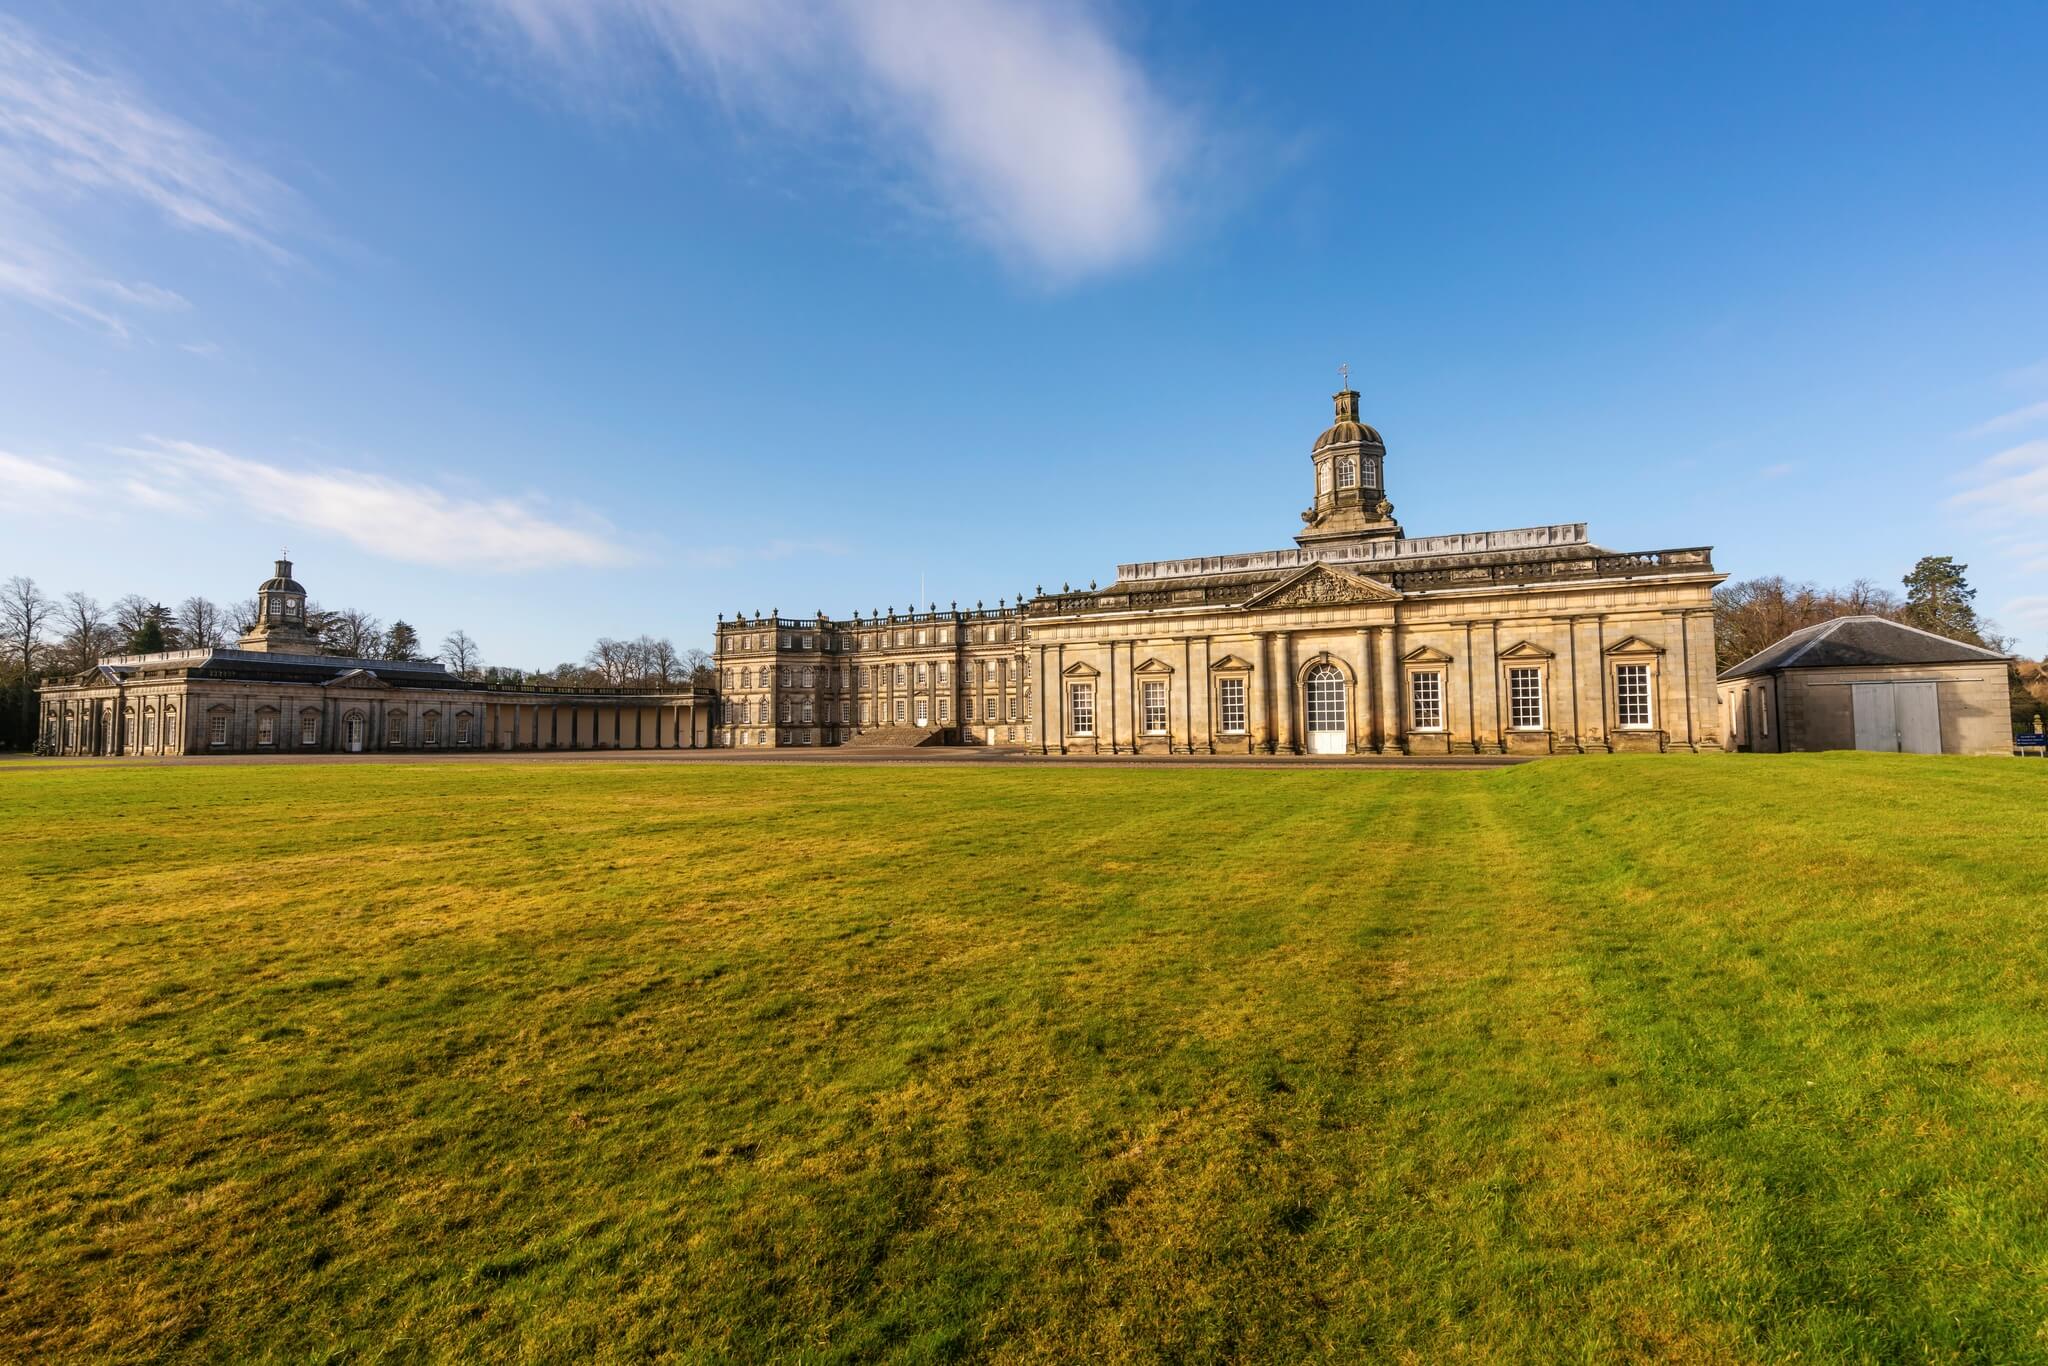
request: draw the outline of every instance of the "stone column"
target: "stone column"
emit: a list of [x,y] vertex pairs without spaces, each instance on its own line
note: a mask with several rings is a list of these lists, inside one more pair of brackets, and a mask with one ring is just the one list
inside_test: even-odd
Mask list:
[[1396,625],[1391,623],[1381,629],[1376,660],[1376,670],[1381,682],[1378,695],[1382,737],[1382,753],[1398,753],[1404,751],[1405,723],[1403,719],[1403,679]]
[[1279,691],[1277,753],[1294,754],[1302,752],[1303,745],[1296,739],[1299,724],[1296,714],[1296,674],[1293,647],[1293,633],[1287,629],[1276,633],[1275,649],[1277,664],[1275,681]]
[[1248,720],[1252,751],[1274,753],[1276,740],[1274,722],[1274,694],[1271,633],[1262,631],[1255,635],[1254,678],[1249,682],[1247,704],[1255,712]]

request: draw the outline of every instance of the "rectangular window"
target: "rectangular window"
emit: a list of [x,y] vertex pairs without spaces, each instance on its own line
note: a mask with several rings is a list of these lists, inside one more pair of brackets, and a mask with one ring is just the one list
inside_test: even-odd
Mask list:
[[1429,671],[1410,674],[1411,706],[1411,728],[1420,731],[1443,730],[1442,677],[1441,672]]
[[806,651],[813,649],[813,637],[809,634],[801,636],[801,648]]
[[870,702],[864,701],[861,706],[860,717],[860,724],[864,726],[872,724],[872,707]]
[[915,723],[921,727],[926,726],[929,722],[929,699],[923,695],[917,695],[915,705]]
[[467,746],[470,742],[470,717],[458,717],[456,721],[455,742],[458,746]]
[[423,745],[433,746],[438,743],[438,717],[428,716],[423,719]]
[[928,677],[928,670],[926,664],[920,663],[915,666],[915,685],[921,688],[927,685]]
[[896,724],[903,724],[906,719],[906,700],[900,696],[895,699],[895,712],[894,719]]
[[850,724],[851,712],[851,703],[847,701],[841,701],[839,708],[839,720],[842,725]]
[[1008,698],[1008,719],[1014,722],[1017,718],[1018,701],[1014,695]]
[[938,701],[938,720],[943,724],[949,721],[949,698],[941,697]]
[[300,735],[302,745],[311,745],[316,743],[318,723],[316,717],[308,716],[302,718]]
[[1648,728],[1652,722],[1649,676],[1649,666],[1645,664],[1619,664],[1615,670],[1617,725],[1624,728]]
[[1542,671],[1537,668],[1509,668],[1510,726],[1516,729],[1542,729],[1543,723]]
[[801,720],[807,725],[813,722],[814,718],[812,702],[806,698],[801,707]]
[[258,719],[258,744],[264,746],[268,746],[274,744],[274,721],[268,717]]
[[942,662],[936,665],[935,681],[937,685],[944,686],[947,681],[946,665]]
[[1094,733],[1094,693],[1092,683],[1071,683],[1069,687],[1069,727],[1072,734],[1091,737]]
[[1167,686],[1164,681],[1149,680],[1143,683],[1143,721],[1145,733],[1153,735],[1166,734],[1168,721]]
[[1242,678],[1224,678],[1219,681],[1218,689],[1221,730],[1227,734],[1244,734],[1247,729],[1247,695],[1246,680]]

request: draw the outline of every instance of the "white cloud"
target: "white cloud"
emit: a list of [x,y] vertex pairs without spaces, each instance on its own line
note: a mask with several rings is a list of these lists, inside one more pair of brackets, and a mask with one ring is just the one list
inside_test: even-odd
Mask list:
[[68,189],[141,200],[180,226],[220,234],[283,260],[289,254],[271,238],[269,205],[283,195],[282,187],[264,173],[239,163],[204,132],[153,107],[144,96],[116,78],[84,69],[42,45],[26,27],[0,19],[0,173],[12,186],[51,193]]
[[1126,265],[1155,249],[1166,229],[1176,180],[1189,161],[1193,120],[1161,96],[1140,66],[1087,7],[1059,0],[471,0],[486,18],[589,89],[610,91],[651,52],[673,70],[712,90],[729,110],[759,115],[786,128],[837,129],[850,121],[885,167],[907,169],[940,210],[1005,257],[1058,280]]
[[2021,428],[2048,419],[2048,401],[2042,401],[2005,413],[1984,422],[1964,433],[1964,437],[1978,437]]
[[0,16],[0,291],[74,322],[89,323],[125,340],[130,329],[111,309],[115,305],[161,310],[188,307],[181,295],[150,283],[123,283],[90,266],[75,245],[83,234],[63,222],[82,210],[96,220],[117,204],[139,205],[180,228],[221,236],[277,261],[292,259],[277,240],[276,216],[290,195],[278,181],[233,157],[208,134],[157,108],[142,93],[117,77],[86,69],[43,44],[27,26]]
[[422,483],[351,470],[287,468],[189,442],[150,438],[148,446],[121,451],[144,465],[145,475],[131,489],[131,496],[154,505],[224,506],[245,520],[252,515],[337,535],[371,552],[408,563],[499,572],[574,566],[616,566],[632,560],[610,527],[592,516],[574,524],[556,517],[530,499],[460,497]]
[[1761,477],[1767,479],[1777,479],[1786,477],[1796,472],[1799,466],[1793,462],[1783,462],[1764,467],[1760,472]]
[[[0,490],[9,500],[20,499],[44,500],[82,495],[89,487],[84,481],[57,464],[0,451]],[[34,503],[12,504],[17,513],[33,510]]]

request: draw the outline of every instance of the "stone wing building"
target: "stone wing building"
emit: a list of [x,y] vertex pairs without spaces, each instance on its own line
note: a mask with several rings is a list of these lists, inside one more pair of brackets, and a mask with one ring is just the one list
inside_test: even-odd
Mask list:
[[1385,489],[1386,443],[1360,416],[1356,390],[1335,394],[1335,420],[1311,448],[1314,495],[1293,548],[1123,565],[1112,584],[983,607],[833,618],[738,617],[717,622],[717,745],[739,747],[956,742],[1027,747],[1037,752],[1294,754],[1648,751],[1720,749],[1720,715],[1715,688],[1711,590],[1722,580],[1706,547],[1618,553],[1591,543],[1584,523],[1408,538]]
[[451,675],[439,662],[343,658],[325,654],[307,622],[306,595],[284,559],[257,591],[258,621],[232,648],[201,648],[111,657],[80,677],[45,684],[40,693],[40,729],[45,742],[60,755],[303,754],[384,751],[460,752],[484,749],[612,749],[709,747],[712,696],[708,690],[588,689],[488,684]]

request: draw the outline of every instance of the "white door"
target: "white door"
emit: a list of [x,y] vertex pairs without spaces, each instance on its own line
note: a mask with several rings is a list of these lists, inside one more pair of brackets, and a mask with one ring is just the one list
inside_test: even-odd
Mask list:
[[1893,685],[1857,683],[1852,685],[1853,721],[1856,750],[1896,752],[1900,749]]
[[1924,754],[1938,754],[1942,752],[1937,703],[1936,684],[1932,682],[1898,683],[1892,687],[1900,750],[1907,753]]
[[346,723],[346,752],[355,753],[362,753],[364,720],[359,717],[348,717]]
[[1310,754],[1343,754],[1346,746],[1346,701],[1343,674],[1332,665],[1323,664],[1310,671],[1305,687],[1307,747]]

